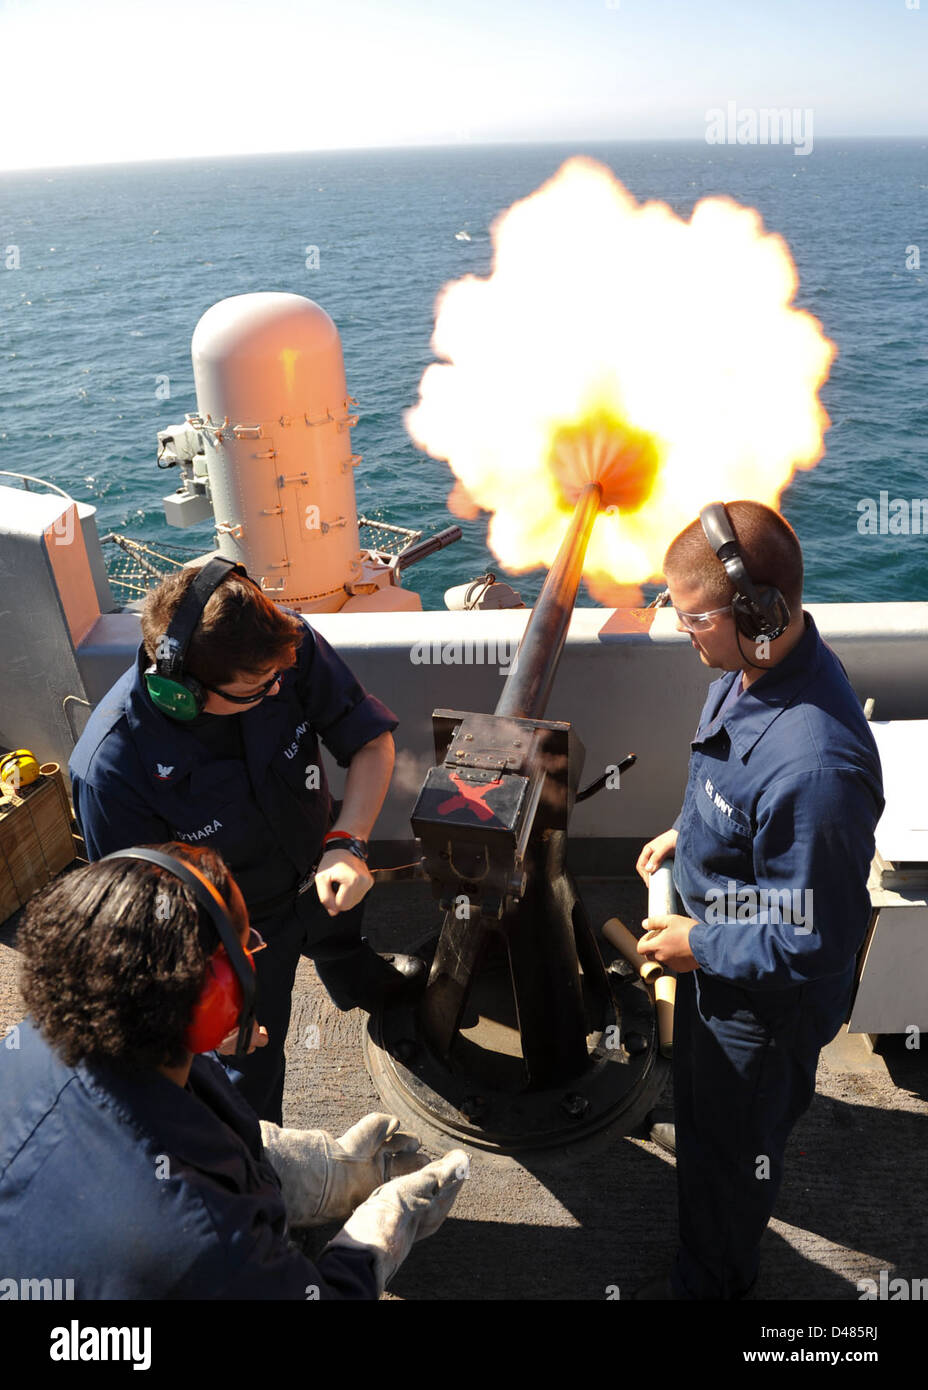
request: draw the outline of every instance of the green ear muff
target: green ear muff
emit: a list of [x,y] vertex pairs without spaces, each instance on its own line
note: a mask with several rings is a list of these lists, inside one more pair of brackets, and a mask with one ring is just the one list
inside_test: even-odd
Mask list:
[[206,696],[205,690],[195,678],[188,676],[184,678],[185,683],[157,674],[156,667],[152,665],[145,673],[145,682],[150,698],[157,709],[172,718],[181,721],[189,721],[195,718],[202,712]]
[[243,566],[222,557],[214,557],[198,570],[192,582],[182,598],[165,634],[157,639],[157,660],[144,671],[145,684],[150,698],[157,709],[171,718],[181,721],[192,721],[202,712],[207,701],[207,691],[197,679],[184,671],[185,658],[191,639],[209,598],[215,590],[233,571],[248,579],[248,575]]

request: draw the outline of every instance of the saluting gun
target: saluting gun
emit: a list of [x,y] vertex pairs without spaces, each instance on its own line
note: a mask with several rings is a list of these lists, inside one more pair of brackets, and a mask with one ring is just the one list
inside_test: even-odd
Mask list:
[[412,815],[412,829],[421,842],[424,865],[445,916],[422,1002],[384,1011],[372,1019],[367,1047],[369,1068],[385,1100],[427,1116],[439,1128],[483,1147],[507,1149],[553,1144],[639,1112],[662,1082],[652,1001],[642,982],[608,973],[566,862],[568,822],[574,803],[606,780],[578,794],[585,750],[569,722],[544,719],[583,571],[584,556],[603,497],[602,485],[592,481],[581,488],[566,535],[541,590],[494,714],[438,709],[433,714],[436,763],[425,778]]

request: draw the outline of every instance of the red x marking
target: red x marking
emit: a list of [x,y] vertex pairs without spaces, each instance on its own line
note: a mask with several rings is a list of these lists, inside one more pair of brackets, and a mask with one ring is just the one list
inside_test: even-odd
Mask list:
[[449,776],[461,795],[450,797],[438,806],[437,810],[440,815],[446,815],[455,810],[469,808],[483,821],[493,818],[494,814],[493,810],[485,805],[484,799],[489,791],[501,785],[501,778],[477,788],[474,784],[461,780],[454,771],[449,771]]

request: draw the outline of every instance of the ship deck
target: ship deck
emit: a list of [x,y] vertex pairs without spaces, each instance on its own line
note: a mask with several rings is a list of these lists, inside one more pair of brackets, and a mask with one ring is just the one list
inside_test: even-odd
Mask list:
[[[469,1179],[442,1231],[416,1247],[386,1295],[399,1300],[597,1300],[627,1298],[640,1283],[667,1270],[675,1249],[675,1160],[639,1131],[632,1134],[605,1133],[579,1146],[517,1159],[474,1152]],[[859,1279],[924,1278],[926,1271],[928,1064],[925,1050],[907,1050],[901,1037],[884,1038],[874,1055],[858,1036],[842,1034],[821,1055],[814,1102],[789,1139],[784,1181],[762,1249],[762,1267],[755,1294],[757,1300],[857,1300]],[[366,1014],[338,1012],[330,1003],[308,959],[298,967],[289,1037],[284,1121],[294,1127],[323,1127],[339,1135],[364,1113],[384,1108],[363,1063],[361,1043]],[[383,882],[374,888],[367,915],[370,939],[379,950],[413,950],[438,929],[437,909],[425,882]],[[646,894],[638,879],[579,879],[579,886],[595,926],[613,914],[633,922],[646,914]],[[0,1034],[21,1017],[14,918],[0,928]],[[320,1249],[331,1232],[317,1229],[299,1236],[308,1254]],[[319,1046],[305,1047],[308,1028],[317,1024]],[[427,1143],[433,1155],[455,1144]],[[662,1103],[671,1104],[669,1084]]]

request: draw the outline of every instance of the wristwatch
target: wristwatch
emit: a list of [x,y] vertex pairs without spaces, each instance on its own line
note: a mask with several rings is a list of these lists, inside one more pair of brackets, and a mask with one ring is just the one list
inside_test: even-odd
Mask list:
[[344,850],[361,859],[366,863],[369,856],[369,849],[368,842],[343,831],[330,831],[324,837],[322,851],[323,855],[335,849]]
[[344,849],[367,863],[369,850],[368,842],[343,831],[331,831],[324,838],[318,859],[297,886],[297,896],[302,895],[313,887],[321,858],[328,852],[335,849]]

